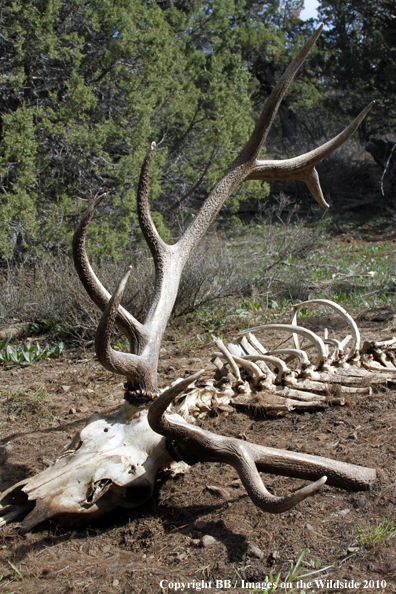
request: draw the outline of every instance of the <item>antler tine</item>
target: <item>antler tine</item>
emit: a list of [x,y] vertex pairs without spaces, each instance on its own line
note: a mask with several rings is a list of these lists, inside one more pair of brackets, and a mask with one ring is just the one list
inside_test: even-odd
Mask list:
[[293,79],[317,40],[323,28],[323,23],[319,27],[304,45],[290,64],[272,91],[269,98],[267,100],[264,108],[249,140],[242,151],[242,155],[248,155],[248,158],[256,158],[264,144],[277,112],[280,104]]
[[164,414],[167,408],[176,397],[177,396],[192,383],[200,377],[205,372],[205,368],[188,377],[181,380],[163,392],[150,406],[148,413],[148,420],[150,425],[153,430],[162,435],[166,435],[168,428],[167,420]]
[[[85,241],[88,227],[93,215],[100,204],[108,194],[104,193],[91,203],[82,218],[73,238],[73,255],[75,267],[79,277],[87,293],[94,303],[103,311],[106,307],[111,297],[110,293],[107,291],[97,277],[92,268],[87,255]],[[121,305],[117,312],[116,321],[117,325],[129,341],[132,351],[139,352],[144,347],[146,332],[142,325],[126,310]]]
[[328,208],[329,206],[325,200],[322,192],[318,175],[315,166],[318,162],[342,145],[356,130],[373,106],[375,102],[373,101],[359,114],[351,124],[335,137],[321,146],[309,152],[294,158],[281,160],[256,160],[256,164],[252,171],[246,178],[248,180],[292,179],[297,179],[305,182],[314,197],[321,206]]
[[281,513],[290,509],[305,499],[319,490],[327,482],[327,476],[323,476],[318,480],[298,490],[294,494],[281,497],[275,496],[268,492],[263,482],[259,473],[253,456],[249,450],[249,442],[245,447],[240,443],[234,458],[234,463],[230,462],[236,469],[245,488],[249,496],[256,505],[265,512],[272,513]]
[[186,230],[177,244],[183,252],[183,258],[187,259],[192,251],[199,242],[227,199],[238,185],[246,179],[250,179],[250,174],[255,170],[257,157],[265,141],[280,104],[292,80],[319,36],[323,26],[322,24],[305,44],[291,63],[271,93],[248,141],[228,169],[224,175],[211,192],[195,218]]
[[111,346],[111,336],[120,303],[130,274],[133,266],[129,266],[120,281],[113,295],[110,299],[104,311],[98,326],[95,338],[95,349],[99,362],[109,371],[126,376],[130,382],[130,388],[146,396],[155,394],[157,390],[157,386],[152,384],[149,361],[145,362],[142,356],[137,356],[133,354],[115,351]]
[[161,238],[152,219],[149,207],[148,194],[149,172],[154,151],[156,147],[156,143],[152,142],[144,160],[141,170],[137,194],[137,211],[139,223],[150,250],[153,255],[156,267],[166,252],[167,248],[171,248]]

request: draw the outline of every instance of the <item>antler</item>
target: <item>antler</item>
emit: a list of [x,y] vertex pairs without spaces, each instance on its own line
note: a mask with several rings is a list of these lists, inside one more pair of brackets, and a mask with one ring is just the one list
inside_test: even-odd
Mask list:
[[[161,394],[159,398],[151,404],[148,414],[148,422],[153,430],[173,441],[173,448],[180,457],[191,463],[200,461],[228,463],[236,469],[249,496],[256,505],[268,513],[280,513],[289,509],[317,491],[325,484],[356,490],[368,489],[377,476],[375,470],[320,457],[286,451],[254,444],[234,438],[220,436],[188,423],[178,415],[165,415],[166,410],[175,397],[203,374],[202,370],[188,378],[181,381]],[[260,476],[259,471],[280,475],[313,480],[314,482],[298,490],[292,495],[281,497],[274,496],[267,491]]]
[[[259,155],[283,97],[294,77],[322,30],[322,25],[306,43],[289,66],[271,94],[249,140],[205,201],[200,211],[176,244],[168,245],[161,239],[150,215],[148,196],[148,183],[149,169],[155,147],[153,142],[142,166],[137,196],[137,206],[139,222],[153,258],[155,267],[155,285],[153,298],[143,325],[120,306],[114,306],[120,302],[123,288],[111,302],[110,295],[98,280],[89,263],[85,247],[85,237],[90,220],[104,196],[100,197],[90,206],[74,236],[74,256],[76,268],[87,293],[104,313],[97,333],[96,344],[98,358],[106,368],[126,376],[128,391],[126,398],[130,400],[139,395],[151,397],[157,393],[157,369],[161,340],[176,299],[182,271],[190,255],[233,190],[244,180],[257,179],[299,179],[305,181],[317,201],[324,207],[328,206],[323,196],[315,166],[318,162],[348,139],[371,108],[371,104],[340,134],[322,146],[308,153],[291,159],[275,161],[258,159]],[[131,353],[123,355],[112,350],[109,342],[111,330],[115,322],[129,340]],[[122,288],[126,281],[121,281]]]

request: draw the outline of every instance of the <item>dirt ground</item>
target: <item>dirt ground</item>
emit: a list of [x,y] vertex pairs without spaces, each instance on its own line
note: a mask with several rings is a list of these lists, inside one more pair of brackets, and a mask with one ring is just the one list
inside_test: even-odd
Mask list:
[[[326,486],[290,511],[279,515],[265,514],[253,505],[238,481],[236,471],[222,464],[196,464],[185,474],[171,476],[165,472],[158,475],[154,497],[148,503],[132,511],[119,510],[86,526],[61,527],[52,521],[25,535],[19,534],[16,523],[0,528],[0,592],[27,594],[50,593],[162,593],[179,591],[190,592],[244,592],[242,579],[260,591],[266,576],[280,572],[282,581],[305,549],[300,575],[330,566],[327,570],[300,580],[312,583],[310,587],[294,581],[294,592],[396,592],[396,536],[365,547],[359,538],[357,526],[366,534],[385,519],[395,523],[396,481],[396,393],[391,389],[375,386],[372,396],[351,395],[345,406],[334,407],[318,412],[294,412],[255,417],[246,410],[204,420],[203,427],[225,435],[244,437],[251,442],[328,457],[378,469],[378,482],[371,491],[354,493]],[[60,360],[47,360],[27,368],[1,369],[0,374],[1,397],[0,406],[1,445],[9,442],[9,454],[1,466],[0,490],[5,490],[16,482],[41,471],[55,460],[64,447],[93,412],[114,412],[123,402],[123,378],[104,371],[96,361],[92,348],[79,351],[68,348]],[[176,331],[171,328],[167,333],[159,370],[161,385],[169,385],[173,379],[210,365],[211,344],[189,351],[179,347]],[[358,320],[363,338],[379,338],[396,332],[396,315],[385,309],[372,312]],[[304,481],[267,475],[264,482],[271,492],[280,495],[300,487]],[[324,324],[332,326],[334,318],[310,318],[311,329]],[[195,546],[204,534],[215,538],[207,546]],[[276,592],[291,591],[279,582]],[[186,331],[200,331],[187,326]],[[183,590],[181,584],[190,582]]]

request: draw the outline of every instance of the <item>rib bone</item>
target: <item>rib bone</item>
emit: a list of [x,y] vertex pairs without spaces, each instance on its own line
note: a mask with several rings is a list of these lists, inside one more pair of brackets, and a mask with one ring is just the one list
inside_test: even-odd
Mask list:
[[[316,364],[318,368],[324,363],[327,358],[326,348],[322,339],[312,331],[304,328],[297,327],[291,324],[269,324],[264,326],[259,326],[242,331],[238,335],[242,335],[247,333],[265,330],[272,330],[285,331],[294,334],[299,334],[312,341],[313,344],[318,352],[318,358]],[[299,348],[298,343],[295,348]]]
[[[314,304],[322,305],[331,308],[341,315],[351,329],[353,341],[351,349],[346,359],[349,360],[357,355],[360,347],[360,332],[354,320],[346,311],[346,310],[336,303],[326,299],[314,299],[299,303],[293,306],[292,313],[291,324],[297,326],[297,313],[298,309]],[[299,344],[297,335],[293,335],[296,348],[299,348]]]

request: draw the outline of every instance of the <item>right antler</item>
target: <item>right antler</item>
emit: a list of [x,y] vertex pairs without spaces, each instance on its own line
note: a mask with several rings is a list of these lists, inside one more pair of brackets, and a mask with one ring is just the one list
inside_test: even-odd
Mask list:
[[[354,491],[368,489],[376,479],[376,471],[371,469],[316,456],[275,449],[212,433],[194,425],[188,423],[178,415],[165,414],[167,408],[178,394],[199,378],[203,370],[181,381],[161,394],[157,400],[151,404],[148,414],[148,421],[153,430],[171,440],[175,453],[191,464],[199,461],[228,463],[236,469],[249,496],[258,507],[269,513],[280,513],[289,509],[317,491],[326,483],[330,485],[350,489]],[[313,480],[314,482],[298,490],[292,495],[278,498],[267,491],[260,476],[259,471],[280,475]]]
[[[148,196],[148,183],[149,169],[155,147],[153,142],[142,166],[137,196],[137,205],[139,222],[153,258],[155,267],[155,285],[153,298],[143,325],[119,305],[127,276],[122,280],[112,300],[90,267],[85,248],[85,236],[91,218],[104,196],[100,197],[90,206],[74,236],[73,250],[76,269],[88,294],[103,312],[96,338],[96,351],[99,360],[105,368],[128,377],[126,398],[131,401],[142,396],[152,398],[158,393],[157,382],[157,369],[161,340],[176,299],[182,271],[189,257],[234,189],[243,181],[257,179],[296,179],[305,181],[317,201],[324,207],[328,206],[323,196],[315,166],[322,159],[337,148],[351,136],[371,108],[371,104],[340,134],[322,146],[308,153],[291,159],[275,161],[258,159],[259,155],[283,97],[296,73],[321,32],[322,25],[307,42],[287,69],[271,94],[249,140],[205,201],[200,211],[175,245],[168,245],[160,237],[150,214]],[[129,341],[131,353],[118,353],[111,348],[110,335],[115,322]]]

